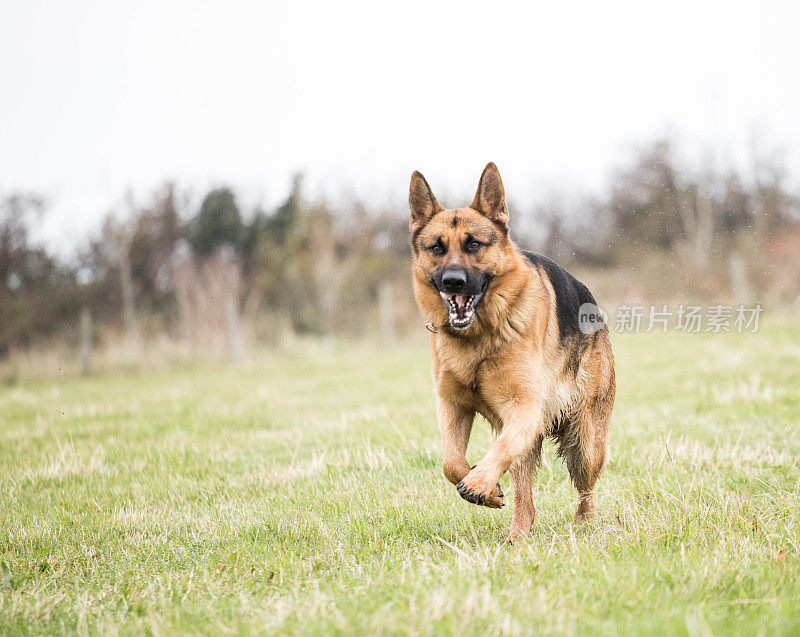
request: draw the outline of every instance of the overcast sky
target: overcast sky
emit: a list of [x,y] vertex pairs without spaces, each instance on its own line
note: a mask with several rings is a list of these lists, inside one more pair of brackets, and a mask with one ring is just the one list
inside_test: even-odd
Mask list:
[[[672,129],[689,149],[712,148],[742,162],[754,131],[766,146],[783,147],[795,178],[800,174],[799,12],[792,3],[608,2],[575,3],[365,2],[141,2],[4,0],[0,6],[0,190],[35,189],[46,194],[52,204],[42,234],[63,250],[81,240],[131,187],[140,198],[168,178],[199,192],[212,185],[232,183],[248,206],[259,199],[271,206],[285,195],[292,172],[306,171],[311,191],[337,197],[352,191],[373,204],[403,206],[411,171],[422,169],[437,193],[461,194],[472,191],[487,160],[498,163],[511,200],[529,201],[556,187],[576,192],[600,187],[631,146]],[[469,202],[441,196],[451,207]]]

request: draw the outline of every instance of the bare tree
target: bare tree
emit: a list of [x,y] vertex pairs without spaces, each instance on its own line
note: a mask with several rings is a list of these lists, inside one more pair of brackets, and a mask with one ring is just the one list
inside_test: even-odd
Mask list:
[[684,190],[676,188],[673,195],[670,199],[674,204],[674,209],[681,221],[681,232],[675,240],[676,248],[693,263],[696,268],[702,271],[708,267],[716,222],[715,208],[706,185],[702,184],[695,184]]
[[110,248],[119,269],[119,279],[122,301],[122,314],[126,337],[126,341],[130,352],[136,355],[141,351],[141,341],[136,317],[135,290],[131,266],[130,253],[133,231],[130,224],[111,219],[108,224],[108,234],[112,242]]
[[207,258],[196,258],[184,256],[177,258],[173,268],[182,332],[195,354],[202,352],[218,355],[225,351],[234,363],[241,359],[243,352],[244,331],[239,305],[242,288],[242,276],[241,263],[231,248],[222,246]]

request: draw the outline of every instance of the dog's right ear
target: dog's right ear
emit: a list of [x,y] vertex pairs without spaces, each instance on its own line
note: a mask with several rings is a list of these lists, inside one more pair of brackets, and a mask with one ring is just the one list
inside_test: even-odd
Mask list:
[[410,223],[410,230],[413,232],[424,226],[431,217],[442,209],[434,195],[424,176],[418,171],[414,171],[411,178],[409,193]]

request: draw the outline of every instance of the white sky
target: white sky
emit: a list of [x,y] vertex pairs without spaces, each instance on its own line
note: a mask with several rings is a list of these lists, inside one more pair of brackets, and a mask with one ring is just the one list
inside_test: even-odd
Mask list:
[[372,2],[142,2],[2,0],[0,14],[0,192],[20,188],[42,190],[52,203],[41,234],[64,251],[78,243],[131,188],[142,199],[167,178],[201,192],[210,185],[234,184],[246,206],[260,200],[271,207],[285,195],[291,173],[304,169],[313,192],[337,197],[353,191],[373,205],[405,207],[408,179],[413,169],[422,169],[445,205],[463,205],[487,160],[498,163],[511,201],[531,201],[551,189],[582,190],[601,186],[630,146],[672,129],[690,149],[712,148],[742,161],[755,130],[766,145],[783,147],[795,178],[800,174],[800,11],[793,3],[609,2],[570,3]]

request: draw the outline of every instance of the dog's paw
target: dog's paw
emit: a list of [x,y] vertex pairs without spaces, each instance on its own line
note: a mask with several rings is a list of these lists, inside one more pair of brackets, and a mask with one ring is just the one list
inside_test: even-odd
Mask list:
[[526,530],[522,528],[516,526],[512,524],[512,526],[507,537],[505,539],[503,543],[508,545],[512,545],[519,540],[525,539],[530,535],[531,531],[530,529]]
[[461,497],[471,503],[492,508],[500,508],[504,506],[504,495],[499,483],[493,484],[487,481],[473,469],[463,480],[456,485],[456,489]]

